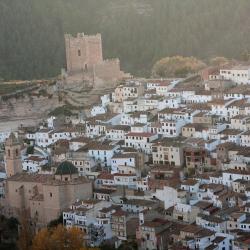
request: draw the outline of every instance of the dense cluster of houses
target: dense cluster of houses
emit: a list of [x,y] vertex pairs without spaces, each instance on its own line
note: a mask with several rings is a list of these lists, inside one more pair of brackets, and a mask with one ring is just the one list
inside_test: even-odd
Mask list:
[[[50,117],[46,125],[36,128],[21,128],[19,134],[27,144],[23,151],[22,162],[23,170],[31,173],[52,174],[56,172],[56,166],[66,160],[74,165],[79,175],[87,178],[93,182],[93,194],[90,200],[76,199],[67,210],[63,210],[63,222],[66,227],[76,226],[83,230],[90,245],[98,246],[104,242],[113,243],[117,246],[124,241],[133,240],[137,242],[139,249],[157,250],[174,249],[184,249],[225,250],[230,249],[241,250],[250,249],[250,66],[234,65],[221,68],[207,68],[197,75],[184,79],[130,79],[114,89],[112,93],[103,95],[98,103],[91,108],[88,115],[80,122],[74,117],[67,117],[67,124],[58,117]],[[27,145],[33,148],[32,152],[27,153]],[[9,137],[3,133],[0,138]]]

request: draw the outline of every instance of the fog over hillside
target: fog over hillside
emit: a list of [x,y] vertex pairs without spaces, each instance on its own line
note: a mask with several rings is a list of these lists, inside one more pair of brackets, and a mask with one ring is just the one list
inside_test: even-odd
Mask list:
[[71,33],[84,32],[88,34],[98,33],[102,34],[105,57],[119,57],[122,63],[122,67],[125,71],[137,75],[150,75],[152,65],[158,60],[163,57],[176,55],[191,56],[204,60],[214,56],[222,56],[239,59],[250,49],[250,0],[158,0],[154,1],[148,0],[45,0],[9,0],[0,2],[0,78],[7,79],[27,79],[54,76],[60,73],[60,68],[65,66],[64,43],[64,33]]

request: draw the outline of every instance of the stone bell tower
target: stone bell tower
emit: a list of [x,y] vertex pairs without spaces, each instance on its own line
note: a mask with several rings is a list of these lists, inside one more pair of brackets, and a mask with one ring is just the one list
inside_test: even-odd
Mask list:
[[11,133],[9,137],[6,141],[5,146],[5,155],[6,167],[5,165],[7,177],[10,177],[18,173],[21,173],[22,171],[21,152],[21,144],[18,139],[14,134],[15,133]]

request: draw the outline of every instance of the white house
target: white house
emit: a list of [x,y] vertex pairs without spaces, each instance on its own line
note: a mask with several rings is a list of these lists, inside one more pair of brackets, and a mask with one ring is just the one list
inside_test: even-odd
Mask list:
[[193,120],[193,116],[199,113],[199,110],[195,110],[187,108],[165,108],[167,109],[160,110],[158,113],[158,119],[159,121],[166,120],[183,120],[187,123],[192,122]]
[[96,138],[94,137],[104,136],[106,131],[106,124],[95,121],[88,121],[85,126],[85,135],[90,138]]
[[95,115],[105,114],[107,111],[107,109],[101,105],[96,105],[92,107],[91,112],[91,116],[97,116]]
[[73,138],[77,137],[81,135],[76,129],[72,128],[65,128],[57,130],[43,128],[36,132],[35,134],[31,133],[26,134],[26,138],[30,139],[34,139],[37,146],[46,148],[47,147],[61,139],[64,139],[69,140]]
[[200,91],[195,94],[193,95],[188,95],[186,99],[185,98],[186,103],[206,103],[210,101],[212,101],[212,95],[210,91]]
[[75,227],[79,228],[81,231],[85,232],[85,238],[88,243],[92,246],[99,246],[104,240],[112,238],[111,222],[111,213],[105,213],[108,211],[112,212],[112,210],[110,202],[104,201],[95,202],[87,201],[77,201],[67,210],[63,210],[63,222],[64,226],[68,228]]
[[104,186],[109,187],[113,187],[115,186],[114,175],[106,172],[101,172],[103,173],[100,173],[97,177],[95,181],[95,186],[98,188],[102,188]]
[[215,232],[220,233],[225,233],[227,228],[227,225],[226,220],[224,220],[219,217],[217,217],[209,215],[202,214],[198,214],[196,218],[196,225],[197,225]]
[[125,141],[125,146],[128,147],[132,147],[141,151],[147,154],[151,154],[152,152],[152,142],[158,138],[158,134],[146,132],[137,132],[139,133],[133,132],[129,132],[131,133],[126,134]]
[[199,189],[199,182],[197,180],[191,179],[190,179],[183,181],[181,184],[181,189],[191,193],[197,193]]
[[227,186],[231,186],[233,181],[240,179],[250,181],[250,171],[248,170],[242,170],[231,169],[224,171],[222,174],[222,178],[223,184]]
[[129,132],[130,130],[130,126],[126,125],[111,125],[109,126],[106,127],[105,135],[106,133],[106,138],[112,140],[124,140],[125,138],[125,134]]
[[134,188],[135,190],[136,186],[136,182],[137,178],[136,174],[126,174],[120,173],[116,173],[112,176],[114,176],[114,181],[115,185],[120,186],[118,185],[126,186],[130,188]]
[[159,110],[163,110],[165,108],[179,108],[181,104],[181,97],[167,97],[163,99],[164,100],[159,101],[157,109]]
[[48,160],[47,159],[40,156],[34,155],[30,155],[22,161],[23,170],[25,170],[32,173],[37,172],[39,167],[46,165],[48,162]]
[[249,130],[245,132],[240,135],[240,144],[241,146],[245,146],[250,147],[250,130]]
[[164,137],[176,137],[180,135],[182,130],[182,127],[187,123],[186,121],[181,119],[179,120],[162,120],[162,118],[160,122],[161,126],[158,130],[158,134],[160,134]]
[[146,124],[152,116],[150,113],[146,112],[134,112],[130,113],[122,113],[121,120],[120,124],[125,125],[133,125],[137,123],[142,123]]
[[167,209],[173,206],[178,202],[180,201],[178,197],[178,192],[176,188],[168,186],[164,186],[163,189],[157,189],[156,188],[155,197],[164,202],[164,208]]
[[71,139],[69,142],[69,149],[72,151],[76,151],[89,143],[91,139],[86,137],[78,137]]
[[105,107],[110,103],[112,98],[111,99],[111,94],[106,94],[100,97],[102,106]]
[[166,96],[168,92],[172,87],[170,83],[170,81],[165,81],[167,82],[162,82],[155,87],[156,91],[156,94],[163,96]]
[[239,65],[229,69],[221,69],[220,71],[220,75],[224,78],[222,79],[231,80],[237,83],[238,84],[250,84],[250,66],[247,66]]
[[238,129],[244,131],[246,131],[250,129],[250,117],[247,115],[239,115],[232,117],[230,123],[231,121],[230,127],[233,129]]
[[[210,102],[211,110],[211,112],[212,114],[220,116],[222,120],[229,120],[231,114],[228,112],[228,108],[227,108],[231,103],[235,101],[234,99],[226,100],[222,99],[218,99]],[[235,115],[237,115],[236,113]]]
[[100,164],[102,166],[106,167],[110,167],[111,165],[111,160],[115,153],[119,151],[119,145],[114,145],[93,143],[93,144],[90,145],[88,150],[89,154],[89,156],[93,157],[95,159],[96,163]]
[[112,157],[111,164],[111,173],[135,173],[137,165],[137,161],[138,154],[136,153],[122,153],[115,155]]
[[236,129],[226,129],[220,132],[219,133],[220,139],[223,139],[223,137],[225,141],[232,142],[238,145],[240,144],[241,134],[244,133],[240,130]]
[[136,185],[136,189],[139,191],[145,191],[149,190],[148,179],[148,177],[144,177],[146,178],[137,178]]

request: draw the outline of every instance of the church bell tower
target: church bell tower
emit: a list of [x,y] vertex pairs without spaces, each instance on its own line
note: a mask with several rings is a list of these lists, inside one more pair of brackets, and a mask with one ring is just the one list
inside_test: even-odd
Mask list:
[[18,173],[21,173],[22,171],[21,152],[21,144],[18,139],[14,134],[15,133],[11,133],[9,137],[6,141],[5,146],[5,159],[6,163],[5,167],[6,169],[6,173],[8,178]]

